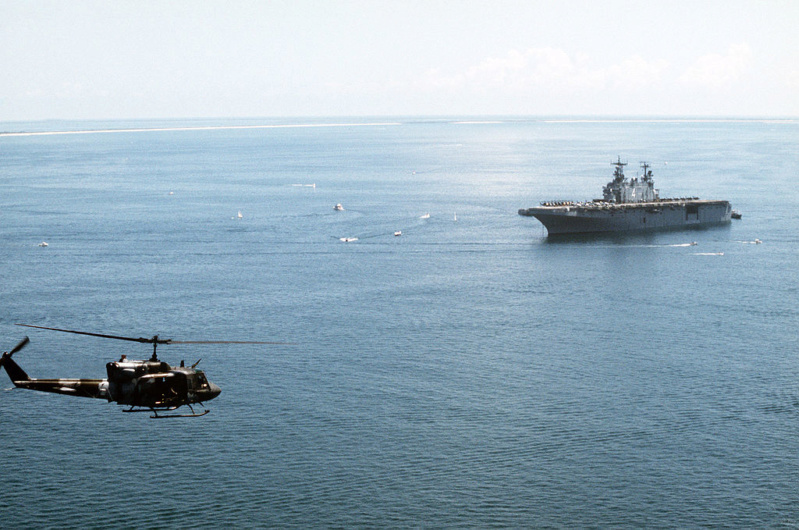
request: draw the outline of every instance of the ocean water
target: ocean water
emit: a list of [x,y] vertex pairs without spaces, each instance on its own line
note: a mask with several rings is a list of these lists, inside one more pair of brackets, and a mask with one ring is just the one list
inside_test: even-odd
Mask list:
[[[16,327],[16,323],[179,340],[260,340],[293,343],[284,345],[161,346],[159,356],[172,363],[196,361],[223,391],[200,419],[150,420],[147,414],[124,414],[116,403],[17,390],[0,374],[0,524],[3,528],[422,527],[799,527],[799,280],[799,123],[795,120],[637,121],[498,118],[494,120],[381,118],[377,119],[0,123],[6,133],[106,130],[84,134],[5,134],[0,137],[0,335],[4,352],[28,334],[32,343],[14,357],[32,377],[105,377],[105,363],[119,357],[146,358],[151,351],[144,345]],[[633,175],[639,159],[650,161],[661,195],[729,199],[744,219],[713,229],[550,241],[541,223],[515,213],[543,201],[598,197],[619,154]]]

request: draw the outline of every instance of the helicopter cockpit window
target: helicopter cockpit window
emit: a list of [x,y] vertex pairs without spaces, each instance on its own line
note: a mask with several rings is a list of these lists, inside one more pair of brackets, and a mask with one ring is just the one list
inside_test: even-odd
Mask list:
[[209,387],[208,382],[204,374],[202,373],[197,373],[197,384],[199,389],[206,389]]

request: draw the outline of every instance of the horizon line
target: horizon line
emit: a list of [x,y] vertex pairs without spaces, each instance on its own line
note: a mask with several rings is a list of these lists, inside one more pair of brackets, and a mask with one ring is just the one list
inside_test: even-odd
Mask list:
[[[401,116],[352,116],[348,118],[361,120],[390,118],[409,120],[430,120],[448,122],[454,125],[494,125],[525,121],[534,121],[542,123],[732,123],[799,123],[799,117],[757,116],[746,117],[738,116],[644,116],[579,115],[405,115]],[[123,127],[62,130],[15,130],[0,131],[0,137],[42,136],[76,134],[103,134],[141,132],[166,132],[265,129],[400,126],[406,124],[401,121],[371,121],[328,123],[321,121],[309,123],[236,124],[167,126],[153,127]],[[95,119],[91,118],[77,119],[44,119],[40,120],[0,122],[0,124],[25,124],[53,122],[64,123],[98,122],[112,124],[122,122],[151,122],[158,121],[185,122],[205,120],[214,121],[269,120],[333,120],[337,117],[287,117],[187,118],[161,118]]]

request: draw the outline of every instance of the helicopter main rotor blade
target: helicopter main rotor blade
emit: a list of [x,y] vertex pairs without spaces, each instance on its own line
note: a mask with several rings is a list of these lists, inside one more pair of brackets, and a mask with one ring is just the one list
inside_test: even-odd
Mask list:
[[278,342],[254,341],[182,341],[170,340],[168,344],[254,344],[277,345],[296,345],[296,343]]
[[64,329],[24,324],[19,323],[15,325],[26,327],[56,331],[105,338],[143,343],[152,344],[154,343],[159,344],[255,344],[278,345],[295,345],[295,343],[254,341],[177,341],[169,339],[161,339],[156,336],[149,338],[145,338],[141,337],[137,338],[112,335]]
[[152,343],[156,342],[159,344],[168,344],[172,341],[169,339],[146,338],[138,337],[140,338],[127,337],[112,335],[64,329],[40,326],[23,324],[18,324],[15,325],[33,328],[57,331],[82,335],[113,339],[130,341],[142,343]]

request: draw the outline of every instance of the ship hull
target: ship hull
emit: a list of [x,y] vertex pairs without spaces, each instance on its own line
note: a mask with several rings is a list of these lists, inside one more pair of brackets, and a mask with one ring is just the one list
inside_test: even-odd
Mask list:
[[671,201],[614,205],[606,203],[593,203],[559,206],[544,206],[519,210],[519,215],[536,217],[546,228],[549,235],[596,233],[623,232],[693,228],[729,223],[731,218],[731,207],[729,201],[693,200]]

